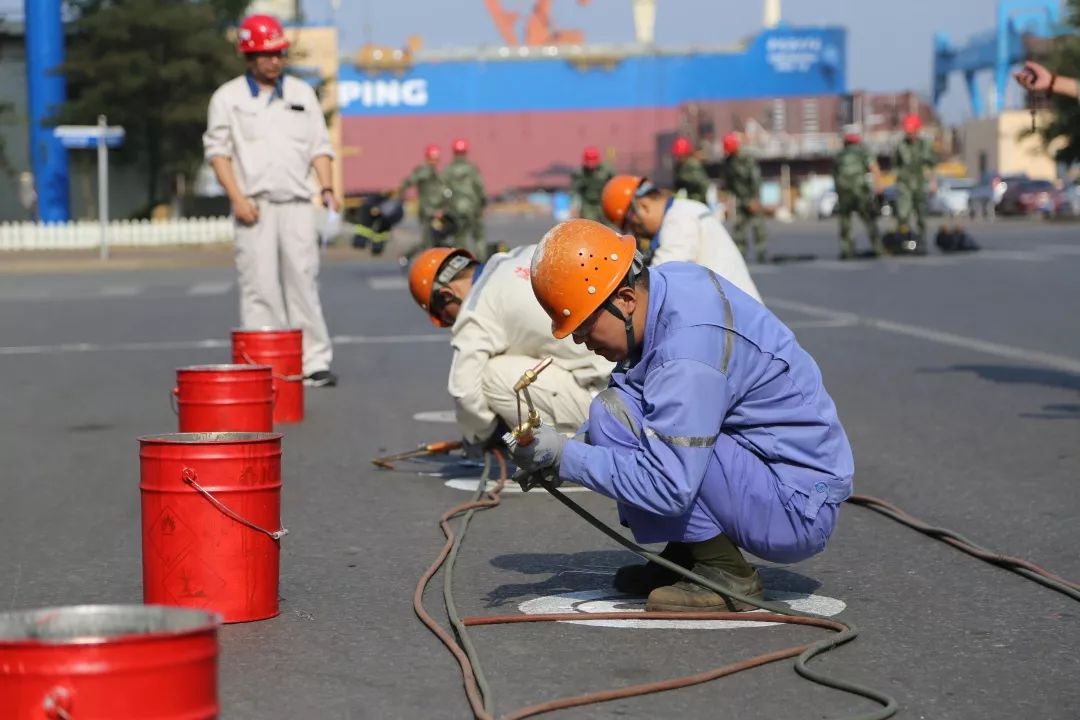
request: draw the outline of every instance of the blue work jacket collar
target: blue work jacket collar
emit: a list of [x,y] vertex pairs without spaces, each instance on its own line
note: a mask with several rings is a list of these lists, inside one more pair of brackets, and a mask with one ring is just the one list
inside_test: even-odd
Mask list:
[[[253,74],[249,71],[245,71],[245,76],[249,89],[253,98],[258,98],[260,94],[261,89]],[[277,78],[271,98],[283,99],[283,88],[285,75],[284,73]]]

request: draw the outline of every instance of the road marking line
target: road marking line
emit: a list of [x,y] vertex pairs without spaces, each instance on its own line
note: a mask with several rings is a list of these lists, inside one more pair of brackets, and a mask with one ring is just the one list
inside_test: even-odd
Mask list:
[[435,411],[425,411],[414,414],[413,419],[421,422],[444,423],[456,423],[456,412],[452,410],[437,410]]
[[232,281],[227,281],[223,282],[206,282],[194,284],[187,289],[186,294],[190,296],[208,296],[226,294],[232,287]]
[[[445,486],[453,489],[467,491],[473,494],[479,490],[480,480],[475,478],[453,478],[443,482]],[[519,485],[515,482],[508,481],[502,490],[503,494],[524,494]],[[587,488],[577,485],[564,485],[559,488],[562,493],[570,493],[593,492]],[[537,488],[526,495],[550,497],[551,496],[540,488]],[[489,480],[484,488],[488,491],[493,491],[497,483]]]
[[371,289],[378,290],[398,290],[407,289],[408,285],[407,280],[404,276],[399,274],[395,275],[381,275],[368,278],[368,285]]
[[[645,612],[645,599],[621,594],[612,589],[596,589],[570,592],[531,599],[519,604],[518,610],[527,615],[578,613],[582,615],[582,620],[560,621],[566,623],[602,627],[644,629],[741,629],[771,626],[779,623],[767,621],[753,621],[753,615],[761,610],[744,613],[745,620],[721,620],[711,621],[689,620],[587,620],[588,614],[614,612]],[[781,602],[800,612],[807,612],[826,617],[834,616],[846,609],[846,603],[838,599],[820,595],[777,590],[766,588],[765,597],[766,601]]]
[[[824,319],[870,327],[886,332],[913,337],[948,346],[962,348],[1000,357],[1042,365],[1073,373],[1080,373],[1080,359],[1011,346],[918,326],[843,312],[799,302],[769,298],[769,306],[803,313]],[[852,318],[855,323],[848,323]]]
[[1050,244],[1037,246],[1039,250],[1048,252],[1052,254],[1071,255],[1080,255],[1080,245]]
[[111,297],[130,297],[138,295],[143,291],[143,287],[126,285],[109,285],[101,288],[98,293],[100,296]]
[[[231,347],[231,341],[226,339],[204,339],[198,340],[135,342],[126,342],[111,344],[85,343],[68,343],[53,345],[17,346],[0,347],[0,356],[9,355],[43,355],[88,352],[130,352],[220,348]],[[334,336],[333,345],[398,344],[440,342],[446,342],[447,336],[443,334],[372,336]]]

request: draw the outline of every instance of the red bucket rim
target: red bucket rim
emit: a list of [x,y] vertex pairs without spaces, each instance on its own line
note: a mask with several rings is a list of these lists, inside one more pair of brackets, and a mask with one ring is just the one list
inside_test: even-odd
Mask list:
[[221,622],[220,615],[211,611],[162,605],[106,604],[90,604],[18,610],[0,612],[0,648],[39,646],[99,645],[108,643],[150,641],[191,635],[217,629]]
[[168,433],[139,436],[138,441],[142,444],[165,445],[218,445],[252,443],[262,443],[279,441],[284,437],[284,433],[274,432],[252,432],[224,431],[222,432],[208,432]]
[[176,372],[222,372],[229,371],[246,372],[255,371],[272,372],[273,368],[269,365],[261,364],[224,363],[220,364],[205,364],[177,367]]
[[264,328],[248,329],[235,328],[231,330],[231,334],[264,334],[287,333],[302,333],[302,328],[282,328],[262,327]]

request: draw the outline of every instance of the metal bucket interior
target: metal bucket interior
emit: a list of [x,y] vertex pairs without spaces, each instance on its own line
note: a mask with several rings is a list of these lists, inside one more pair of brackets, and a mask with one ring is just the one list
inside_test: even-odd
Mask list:
[[199,372],[237,372],[266,371],[271,369],[270,365],[250,364],[203,364],[199,365],[186,366],[177,368],[178,372],[190,371]]
[[140,443],[186,444],[228,444],[264,442],[272,440],[278,440],[284,437],[283,433],[261,432],[193,432],[189,433],[173,433],[143,436],[138,438]]
[[73,644],[102,642],[136,636],[165,636],[212,629],[220,624],[216,614],[200,610],[154,605],[85,605],[5,612],[0,613],[0,645],[15,643]]

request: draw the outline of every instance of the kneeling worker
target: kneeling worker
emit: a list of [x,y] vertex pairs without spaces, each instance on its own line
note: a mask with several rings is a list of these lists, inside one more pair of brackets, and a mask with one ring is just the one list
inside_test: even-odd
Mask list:
[[[668,542],[662,556],[748,596],[759,598],[764,594],[757,572],[743,557],[740,547],[767,561],[793,564],[822,551],[835,526],[840,503],[851,494],[854,467],[851,449],[816,363],[776,316],[729,281],[697,265],[676,262],[644,269],[632,238],[589,220],[573,220],[554,227],[539,244],[532,267],[532,288],[550,317],[553,336],[572,338],[610,361],[619,362],[609,385],[590,405],[584,441],[568,439],[555,428],[540,426],[531,444],[513,449],[514,460],[524,472],[543,471],[590,488],[617,501],[621,519],[640,543]],[[659,611],[725,610],[725,598],[654,564],[621,567],[614,579],[617,590],[648,596],[647,609]]]
[[694,200],[677,198],[669,191],[658,188],[647,179],[639,176],[621,175],[612,178],[603,189],[602,204],[605,215],[613,225],[642,238],[651,238],[648,265],[654,266],[673,261],[684,261],[699,264],[720,275],[760,302],[761,297],[741,253],[724,227],[705,204]]
[[437,327],[451,328],[452,359],[447,390],[454,399],[456,418],[468,447],[490,447],[501,438],[502,432],[518,423],[517,402],[513,387],[524,372],[549,355],[554,361],[530,388],[530,393],[545,425],[561,432],[573,432],[585,421],[592,398],[606,386],[613,365],[570,341],[552,338],[549,319],[532,294],[529,279],[535,244],[494,255],[483,265],[469,252],[463,249],[431,248],[418,255],[409,271],[409,288],[414,299]]

